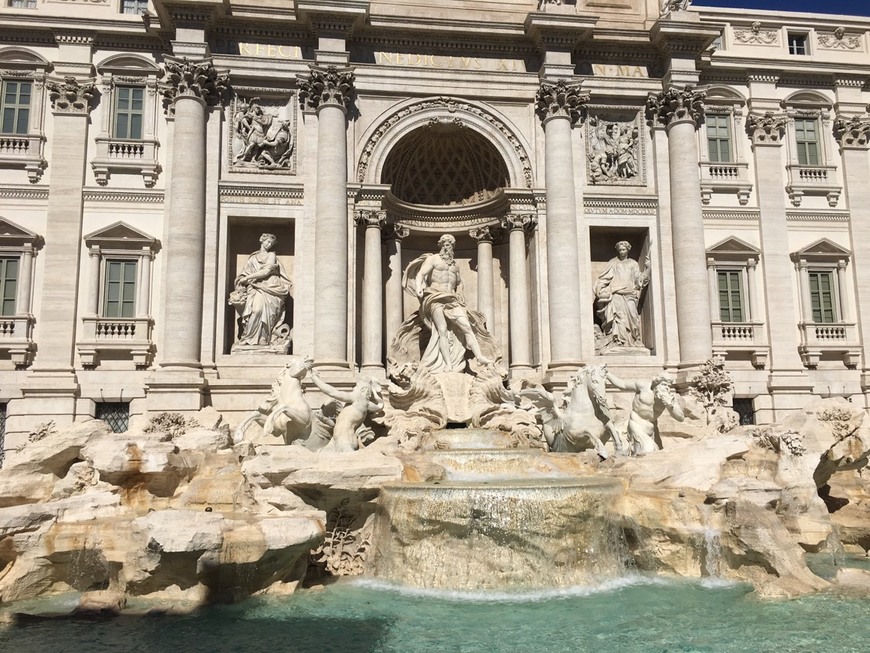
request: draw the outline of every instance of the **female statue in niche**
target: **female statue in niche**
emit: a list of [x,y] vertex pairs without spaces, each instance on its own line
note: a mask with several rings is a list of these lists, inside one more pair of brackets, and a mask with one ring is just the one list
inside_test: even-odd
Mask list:
[[597,279],[594,289],[596,300],[596,311],[601,321],[603,339],[598,348],[602,350],[621,347],[643,347],[640,330],[640,321],[638,306],[641,292],[650,282],[650,268],[649,257],[646,258],[643,272],[635,260],[627,257],[632,245],[626,241],[619,241],[616,245],[617,256],[610,260],[607,267]]
[[232,352],[243,351],[267,351],[286,354],[290,344],[290,328],[285,323],[285,303],[292,289],[292,284],[274,250],[277,239],[273,233],[263,233],[260,238],[260,250],[251,254],[235,281],[235,288],[229,298],[229,304],[235,307],[240,316],[240,327],[238,337],[232,348]]

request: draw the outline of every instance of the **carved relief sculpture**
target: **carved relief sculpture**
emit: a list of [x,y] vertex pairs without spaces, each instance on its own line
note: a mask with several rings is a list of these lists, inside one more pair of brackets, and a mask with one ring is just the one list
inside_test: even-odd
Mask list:
[[440,252],[433,254],[426,254],[411,262],[403,275],[403,288],[420,300],[420,309],[401,325],[393,342],[391,355],[399,364],[416,361],[413,352],[420,349],[425,332],[429,332],[428,343],[419,359],[420,365],[432,372],[461,372],[465,370],[467,354],[471,355],[479,364],[486,365],[496,361],[497,349],[491,335],[485,330],[485,316],[466,307],[458,268],[454,259],[455,237],[445,234],[439,240]]
[[369,414],[383,411],[384,403],[379,382],[375,378],[359,379],[351,392],[344,392],[331,386],[320,378],[316,371],[311,370],[310,375],[312,380],[319,389],[330,398],[345,404],[340,410],[335,420],[331,442],[326,448],[338,452],[346,452],[358,450],[361,446],[374,439],[374,433],[362,423]]
[[661,0],[660,13],[663,17],[674,11],[686,11],[690,5],[692,0]]
[[266,106],[257,98],[249,99],[237,98],[232,121],[232,165],[239,167],[254,167],[262,169],[282,169],[291,168],[295,142],[292,133],[292,122],[288,106]]
[[673,389],[673,380],[663,373],[648,381],[625,381],[608,372],[607,380],[620,390],[631,391],[635,393],[627,426],[626,434],[631,453],[637,455],[651,452],[661,449],[661,440],[658,430],[658,419],[666,409],[677,421],[684,420],[684,412],[677,395]]
[[772,45],[778,43],[778,31],[773,29],[761,30],[762,24],[758,21],[754,21],[749,29],[734,29],[734,38],[738,43],[749,44]]
[[648,256],[645,262],[645,267],[642,272],[636,260],[627,257],[632,246],[626,241],[620,241],[616,244],[617,256],[608,261],[608,266],[599,276],[593,289],[596,299],[596,311],[599,318],[602,335],[596,344],[599,353],[614,349],[629,347],[643,347],[638,306],[641,292],[650,282],[650,266]]
[[261,249],[250,255],[242,270],[235,279],[235,288],[229,296],[229,304],[235,307],[240,316],[238,337],[232,348],[232,353],[252,351],[285,354],[290,347],[290,328],[285,323],[285,302],[292,289],[292,284],[273,250],[277,240],[273,234],[265,233],[260,237]]
[[595,118],[588,121],[588,165],[589,181],[598,184],[617,183],[637,179],[639,174],[639,129],[634,121],[623,122],[607,121]]

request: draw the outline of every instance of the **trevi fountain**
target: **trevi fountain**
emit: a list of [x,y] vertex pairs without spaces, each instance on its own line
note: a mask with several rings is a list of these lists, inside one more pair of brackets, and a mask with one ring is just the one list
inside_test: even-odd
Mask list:
[[[99,420],[84,420],[60,431],[48,423],[8,458],[0,474],[0,639],[6,650],[117,650],[135,637],[140,650],[447,651],[746,651],[865,651],[870,537],[866,475],[870,430],[865,412],[843,399],[817,399],[778,424],[740,427],[728,403],[731,381],[721,359],[710,359],[681,387],[665,373],[641,380],[622,380],[602,364],[582,365],[559,390],[526,381],[511,383],[483,315],[466,305],[451,235],[442,235],[434,252],[420,256],[405,269],[403,289],[420,304],[390,343],[388,379],[360,377],[348,390],[329,385],[307,356],[291,355],[267,394],[233,430],[213,408],[192,417],[169,413],[149,415],[120,437]],[[288,292],[286,274],[272,252],[276,236],[263,233],[260,247],[242,267],[228,301],[240,315],[236,348],[285,355],[284,302]],[[650,280],[650,262],[628,258],[629,243],[622,243],[594,286],[602,349],[638,346],[637,297]]]

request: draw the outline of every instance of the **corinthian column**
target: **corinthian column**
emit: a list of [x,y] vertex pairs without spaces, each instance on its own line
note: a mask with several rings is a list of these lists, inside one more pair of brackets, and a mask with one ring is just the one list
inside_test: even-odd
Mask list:
[[530,297],[526,257],[526,233],[534,229],[538,219],[535,214],[509,214],[503,221],[503,227],[509,231],[509,292],[510,324],[510,369],[531,369],[531,341]]
[[712,347],[710,323],[711,318],[706,273],[706,259],[700,187],[696,129],[703,110],[704,93],[690,86],[671,88],[648,98],[647,109],[650,119],[664,123],[667,132],[670,167],[670,194],[672,210],[673,250],[677,319],[682,366],[696,365],[711,357]]
[[580,282],[576,210],[577,200],[574,178],[571,137],[572,126],[578,121],[583,104],[588,100],[588,94],[580,93],[580,85],[559,81],[555,83],[542,82],[536,97],[537,107],[545,132],[545,174],[547,209],[546,218],[546,236],[549,333],[550,337],[550,368],[575,367],[581,361],[581,331]]
[[355,212],[355,222],[364,228],[364,256],[362,286],[361,368],[370,372],[383,370],[383,288],[381,246],[381,229],[386,225],[386,211],[360,210]]
[[174,128],[171,146],[171,175],[167,197],[170,213],[167,217],[166,244],[163,263],[165,288],[171,300],[164,303],[164,312],[160,330],[161,368],[199,368],[202,336],[206,193],[206,131],[207,107],[220,102],[227,84],[226,75],[220,75],[209,60],[192,61],[186,58],[167,58],[165,64],[167,76],[171,86],[164,94],[169,102],[168,110],[174,114]]
[[317,300],[314,306],[314,358],[319,365],[347,367],[348,263],[346,112],[351,103],[354,75],[349,68],[311,66],[309,75],[300,78],[300,102],[315,111],[318,119],[318,139],[315,200],[314,295]]
[[477,310],[485,317],[487,330],[490,334],[494,334],[494,300],[493,295],[494,291],[493,260],[493,228],[489,226],[481,226],[469,230],[469,234],[477,243]]
[[[867,153],[870,146],[870,115],[836,119],[834,127],[835,133],[842,154],[844,183],[849,206],[851,210],[850,233],[853,250],[853,271],[856,289],[862,289],[856,295],[855,315],[864,351],[861,382],[865,395],[865,406],[870,405],[870,356],[868,350],[870,346],[870,301],[867,290],[870,286],[870,224],[863,213],[870,204],[870,158]],[[845,296],[841,295],[841,301],[845,305]]]
[[[788,233],[785,208],[782,197],[784,167],[781,156],[782,138],[785,130],[786,118],[769,112],[764,114],[749,114],[747,121],[747,131],[751,139],[755,158],[756,184],[760,214],[759,225],[767,312],[765,318],[771,350],[770,370],[773,377],[781,376],[784,371],[791,377],[804,368],[798,352],[798,329],[795,319],[796,303],[793,267],[789,258]],[[807,297],[802,297],[802,303],[808,310],[809,304]],[[800,289],[803,294],[805,285],[801,274]],[[772,391],[776,392],[778,383],[773,383]]]

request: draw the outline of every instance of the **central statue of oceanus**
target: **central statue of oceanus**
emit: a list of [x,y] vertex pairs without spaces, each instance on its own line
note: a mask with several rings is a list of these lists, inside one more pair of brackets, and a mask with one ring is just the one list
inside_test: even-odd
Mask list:
[[419,300],[420,308],[401,325],[391,346],[391,357],[399,363],[418,363],[430,372],[464,372],[469,356],[482,365],[494,364],[500,356],[494,341],[486,327],[484,316],[466,306],[459,270],[454,258],[455,238],[447,233],[438,240],[440,252],[420,256],[409,264],[403,276],[403,288]]

